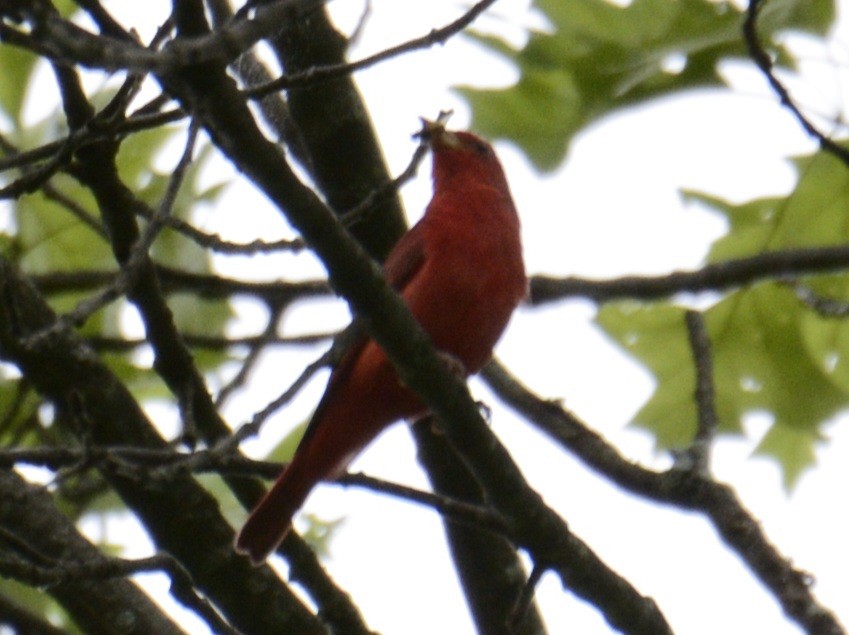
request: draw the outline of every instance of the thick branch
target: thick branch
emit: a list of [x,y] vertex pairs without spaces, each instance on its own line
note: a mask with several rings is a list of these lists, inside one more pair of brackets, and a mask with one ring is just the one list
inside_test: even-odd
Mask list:
[[[511,541],[504,536],[487,531],[480,526],[457,523],[449,514],[443,520],[447,540],[477,631],[489,635],[533,635],[544,634],[546,630],[535,603],[530,603],[519,628],[514,629],[512,622],[513,614],[527,580],[525,569]],[[472,474],[440,433],[435,433],[433,426],[438,425],[432,419],[428,418],[412,426],[418,450],[418,460],[428,474],[433,490],[440,495],[478,506],[486,505],[484,493]]]
[[228,27],[214,33],[183,38],[172,41],[161,50],[151,50],[133,42],[98,36],[64,19],[56,13],[48,10],[47,0],[35,0],[20,12],[24,15],[13,13],[8,17],[12,20],[25,20],[32,25],[32,35],[25,34],[0,21],[0,41],[27,48],[52,59],[110,71],[123,70],[164,73],[206,62],[229,63],[260,41],[271,36],[285,23],[323,4],[325,0],[278,0],[259,4],[255,9],[254,17],[233,21]]
[[[304,143],[308,169],[331,208],[340,215],[356,206],[372,192],[389,181],[388,170],[365,105],[350,74],[343,74],[329,81],[315,82],[288,91],[287,99],[292,120],[298,131],[297,138]],[[288,22],[271,44],[282,65],[289,74],[313,73],[316,68],[337,67],[344,64],[347,41],[333,26],[326,10],[316,11],[308,20]],[[405,220],[399,197],[395,191],[377,203],[350,231],[373,257],[382,260],[405,229]]]
[[[65,561],[92,562],[103,558],[100,551],[79,534],[73,523],[57,509],[50,495],[43,489],[28,484],[13,471],[0,469],[0,527],[2,534],[26,548],[20,551],[8,540],[0,536],[0,556],[4,559],[15,557],[25,568],[33,559],[32,566]],[[110,633],[144,633],[179,634],[183,632],[134,584],[125,579],[115,579],[104,585],[100,580],[81,577],[51,585],[48,590],[64,608],[80,628],[87,632]]]
[[[180,474],[150,482],[140,481],[117,472],[105,472],[110,484],[143,523],[160,549],[174,555],[190,571],[199,587],[228,617],[240,629],[252,632],[267,632],[288,628],[295,632],[312,633],[322,630],[309,613],[268,568],[255,569],[231,551],[233,530],[221,515],[218,502],[190,477]],[[167,447],[128,391],[83,342],[57,319],[33,286],[10,266],[6,260],[0,259],[0,354],[4,360],[14,363],[34,386],[55,404],[61,414],[56,421],[74,423],[73,430],[95,445],[116,445],[163,449]]]
[[587,547],[571,535],[560,518],[527,486],[515,464],[482,419],[465,383],[451,372],[398,296],[389,288],[380,271],[316,195],[298,180],[278,148],[263,136],[231,79],[222,70],[209,67],[159,77],[163,84],[200,121],[216,145],[280,208],[323,260],[335,289],[345,296],[371,336],[381,345],[398,370],[401,381],[419,394],[444,425],[449,441],[457,448],[476,475],[494,506],[516,525],[520,543],[541,562],[554,565],[566,584],[575,592],[599,606],[613,625],[627,632],[659,634],[670,631],[654,603],[640,596],[631,586],[598,560]]
[[831,612],[818,603],[811,592],[808,575],[798,569],[773,546],[754,517],[743,506],[732,489],[695,470],[673,470],[658,473],[641,467],[620,456],[619,452],[572,414],[556,403],[539,398],[523,386],[500,365],[493,363],[488,366],[484,374],[488,383],[505,402],[557,442],[572,452],[588,466],[628,491],[655,501],[702,513],[709,519],[728,546],[745,562],[758,578],[775,596],[787,614],[813,635],[845,635],[845,632]]

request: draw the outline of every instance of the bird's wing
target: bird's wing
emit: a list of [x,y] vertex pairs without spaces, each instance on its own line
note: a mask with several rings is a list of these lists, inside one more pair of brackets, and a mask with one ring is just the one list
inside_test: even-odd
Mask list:
[[[425,258],[423,231],[421,222],[404,234],[394,246],[383,265],[384,275],[389,285],[400,295],[423,265]],[[323,411],[327,403],[333,399],[338,386],[342,385],[353,368],[358,357],[368,340],[364,332],[358,340],[354,341],[333,371],[323,395],[298,446],[304,445],[320,423]]]
[[423,232],[423,226],[420,222],[403,235],[390,252],[383,266],[385,276],[389,285],[399,293],[403,292],[409,282],[421,268],[425,259]]

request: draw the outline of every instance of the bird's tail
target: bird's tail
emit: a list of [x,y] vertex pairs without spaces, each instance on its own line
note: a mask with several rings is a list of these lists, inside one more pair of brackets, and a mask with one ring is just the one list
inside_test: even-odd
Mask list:
[[290,465],[250,514],[248,519],[236,538],[234,547],[237,552],[248,556],[254,565],[260,565],[276,548],[290,531],[293,517],[306,498],[313,484],[312,482],[297,478]]

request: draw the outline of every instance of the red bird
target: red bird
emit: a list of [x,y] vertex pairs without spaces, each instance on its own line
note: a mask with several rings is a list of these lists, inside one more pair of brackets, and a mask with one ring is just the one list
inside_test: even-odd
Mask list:
[[[438,349],[456,359],[468,375],[476,372],[487,362],[514,309],[526,294],[527,284],[522,257],[519,220],[502,167],[489,144],[470,133],[446,131],[441,123],[425,122],[421,137],[433,147],[433,197],[422,219],[396,243],[383,266],[387,281],[402,297],[412,313]],[[234,546],[258,565],[279,545],[290,529],[292,518],[317,482],[337,477],[374,438],[393,422],[427,412],[422,400],[400,383],[393,366],[377,343],[365,338],[348,352],[336,369],[290,464],[250,515]]]

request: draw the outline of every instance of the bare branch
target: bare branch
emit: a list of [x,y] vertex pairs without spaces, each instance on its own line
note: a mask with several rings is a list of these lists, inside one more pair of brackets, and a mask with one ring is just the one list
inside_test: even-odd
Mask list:
[[215,62],[228,64],[259,41],[274,34],[281,24],[301,13],[310,11],[323,4],[325,0],[277,0],[259,5],[254,9],[254,17],[237,20],[218,32],[173,40],[161,50],[152,50],[127,41],[97,36],[52,12],[46,11],[46,0],[38,0],[31,3],[24,11],[26,21],[31,24],[31,34],[14,28],[4,22],[0,23],[0,41],[31,50],[53,60],[108,70],[128,70],[136,72],[171,72],[197,64]]
[[685,317],[691,350],[693,355],[696,374],[695,398],[697,407],[697,431],[692,443],[685,453],[694,471],[705,476],[709,476],[711,451],[718,428],[718,421],[715,405],[715,393],[713,377],[713,360],[709,336],[702,315],[695,311],[687,311]]
[[812,635],[844,635],[844,631],[833,614],[813,597],[808,574],[795,568],[790,560],[783,556],[769,540],[757,520],[741,503],[732,489],[692,470],[672,469],[666,472],[655,472],[632,463],[573,414],[552,401],[541,399],[519,383],[503,366],[493,362],[484,371],[485,380],[501,399],[596,472],[628,491],[655,501],[702,513],[708,518],[724,541],[743,561],[780,603],[785,613]]
[[461,16],[449,24],[437,29],[432,29],[428,34],[389,48],[358,61],[314,68],[295,75],[285,75],[268,83],[244,91],[248,97],[255,98],[280,90],[304,86],[351,74],[403,54],[443,44],[449,39],[461,32],[498,0],[479,0]]
[[793,99],[788,90],[777,77],[774,71],[772,59],[762,46],[757,31],[757,21],[760,8],[765,4],[765,0],[749,0],[746,16],[743,26],[743,36],[749,51],[749,55],[764,76],[783,106],[788,109],[806,133],[816,140],[822,149],[833,155],[849,167],[849,150],[836,142],[819,130],[802,112]]
[[[61,411],[56,423],[88,439],[90,447],[122,445],[161,450],[168,448],[127,389],[70,329],[64,328],[33,286],[0,257],[0,353],[3,359],[17,365],[33,386]],[[179,474],[142,483],[117,471],[104,470],[104,477],[145,525],[159,548],[171,554],[190,570],[201,591],[239,628],[259,632],[263,625],[276,624],[297,632],[317,633],[322,630],[319,624],[268,568],[253,568],[230,549],[234,531],[221,515],[218,502],[191,478]],[[32,334],[46,334],[33,340]]]
[[574,297],[584,297],[599,302],[604,302],[628,298],[650,300],[667,297],[682,292],[698,293],[712,291],[723,291],[767,280],[783,281],[789,278],[816,273],[825,273],[849,269],[849,245],[840,245],[831,247],[792,249],[764,253],[754,256],[710,264],[694,271],[681,271],[661,276],[629,276],[606,280],[593,280],[574,277],[560,278],[538,275],[530,280],[530,302],[534,305]]

